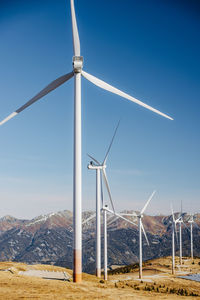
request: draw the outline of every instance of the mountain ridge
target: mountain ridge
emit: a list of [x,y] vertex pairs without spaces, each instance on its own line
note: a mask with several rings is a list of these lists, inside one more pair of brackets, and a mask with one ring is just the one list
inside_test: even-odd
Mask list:
[[[30,220],[18,219],[11,216],[5,216],[0,219],[0,261],[16,261],[30,263],[37,263],[50,264],[72,268],[73,230],[73,217],[72,212],[68,210],[38,216]],[[114,218],[116,217],[111,215],[108,219],[108,265],[126,265],[138,262],[138,228],[123,220]],[[150,247],[148,247],[143,237],[143,254],[144,260],[171,255],[171,216],[162,216],[164,215],[154,216],[144,215],[143,222],[150,243]],[[83,225],[83,271],[93,273],[95,269],[95,217],[90,222]],[[182,227],[183,237],[183,256],[190,255],[190,237],[189,228]],[[198,242],[200,237],[200,230],[194,226],[193,232],[194,240],[194,255],[200,256],[200,247]],[[95,213],[92,211],[83,211],[83,222]],[[190,218],[186,213],[182,216],[185,222]],[[176,254],[178,254],[178,244],[176,244]],[[199,214],[196,214],[194,218],[199,219]],[[103,245],[102,247],[102,264],[103,262]],[[132,216],[128,218],[133,220]],[[102,238],[102,246],[103,244],[103,236]]]

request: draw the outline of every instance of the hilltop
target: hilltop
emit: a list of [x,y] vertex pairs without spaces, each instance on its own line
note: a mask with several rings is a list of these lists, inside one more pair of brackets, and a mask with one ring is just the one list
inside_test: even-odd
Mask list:
[[[24,271],[32,269],[39,270],[44,270],[66,272],[72,275],[72,270],[48,265],[29,265],[21,263],[9,262],[0,262],[0,280],[1,284],[0,295],[0,299],[4,300],[23,299],[77,299],[137,299],[141,300],[146,299],[197,299],[200,294],[200,283],[182,279],[170,275],[170,257],[145,262],[144,271],[144,278],[142,282],[138,281],[138,269],[132,270],[130,273],[122,274],[109,275],[109,281],[105,283],[103,279],[99,280],[93,275],[83,273],[83,281],[80,285],[72,282],[45,279],[21,275],[19,271]],[[183,267],[179,267],[176,271],[181,273],[197,272],[199,269],[200,259],[195,259],[193,264],[185,258]],[[183,296],[187,294],[189,296]]]

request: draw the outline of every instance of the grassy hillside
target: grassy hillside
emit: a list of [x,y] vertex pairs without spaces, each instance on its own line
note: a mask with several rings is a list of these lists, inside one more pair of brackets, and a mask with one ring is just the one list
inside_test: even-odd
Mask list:
[[[98,280],[95,276],[87,274],[83,274],[83,281],[80,285],[72,282],[45,279],[20,275],[18,271],[24,271],[32,269],[39,270],[43,270],[67,272],[72,275],[72,270],[48,265],[29,265],[21,263],[7,262],[0,263],[0,299],[4,300],[23,299],[84,299],[147,299],[151,298],[162,299],[200,299],[200,283],[182,279],[170,275],[171,269],[171,264],[170,257],[166,257],[146,262],[143,273],[144,277],[142,282],[138,280],[138,274],[137,265],[130,269],[130,274],[126,268],[125,274],[123,269],[116,269],[116,274],[110,274],[108,282],[104,282],[104,279]],[[178,258],[176,258],[177,265],[176,272],[189,273],[195,273],[200,272],[200,259],[195,259],[193,265],[189,259],[185,259],[182,267],[178,266]]]

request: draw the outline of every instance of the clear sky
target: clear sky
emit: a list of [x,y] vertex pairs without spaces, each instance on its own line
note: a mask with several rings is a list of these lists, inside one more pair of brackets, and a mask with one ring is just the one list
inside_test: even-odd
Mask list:
[[[169,205],[172,201],[175,210],[179,209],[181,199],[185,211],[199,211],[200,185],[200,141],[199,137],[200,121],[199,115],[200,107],[200,42],[199,38],[200,26],[200,1],[187,0],[117,0],[75,0],[75,4],[81,44],[81,53],[84,57],[84,70],[173,117],[174,121],[167,120],[126,100],[97,88],[84,79],[82,80],[83,168],[83,210],[95,209],[95,172],[87,170],[88,159],[85,153],[89,153],[99,160],[103,159],[117,122],[122,120],[107,162],[107,173],[116,209],[140,209],[155,188],[157,192],[146,213],[170,213]],[[30,218],[40,214],[72,208],[73,103],[73,79],[56,90],[5,124],[0,129],[0,216],[10,214],[17,217]],[[72,70],[72,58],[73,54],[70,7],[70,0],[25,0],[0,0],[0,120],[22,105],[54,79]]]

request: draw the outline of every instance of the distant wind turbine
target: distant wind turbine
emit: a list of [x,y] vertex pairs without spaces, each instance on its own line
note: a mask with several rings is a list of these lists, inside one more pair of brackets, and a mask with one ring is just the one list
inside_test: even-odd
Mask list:
[[73,251],[73,278],[74,282],[82,282],[82,214],[81,216],[82,208],[82,178],[81,171],[82,173],[81,147],[82,149],[81,142],[81,76],[82,76],[95,85],[103,89],[127,99],[168,119],[173,120],[171,117],[148,105],[99,79],[88,73],[83,70],[83,58],[80,54],[80,43],[78,29],[76,19],[74,4],[74,0],[70,0],[71,6],[72,28],[74,53],[73,60],[73,70],[69,73],[62,76],[53,81],[32,98],[27,102],[0,122],[0,126],[43,97],[69,80],[74,76],[74,142],[73,187],[73,232],[74,236]]
[[118,218],[119,218],[133,225],[137,226],[138,225],[128,219],[124,218],[122,215],[110,210],[107,205],[104,205],[102,209],[103,213],[104,225],[104,280],[107,280],[107,266],[108,262],[107,253],[107,213],[108,213],[112,214]]
[[179,222],[178,220],[179,226],[179,248],[180,252],[179,250],[180,261],[180,265],[182,265],[182,226],[183,220],[182,215],[183,217],[182,210],[182,200],[181,202],[181,211],[179,217]]
[[119,126],[120,122],[119,121],[115,130],[107,151],[105,156],[103,162],[101,163],[90,155],[88,153],[88,155],[92,160],[88,166],[88,169],[92,170],[96,170],[96,276],[100,278],[101,276],[101,198],[103,202],[103,200],[102,195],[102,177],[103,177],[108,193],[113,210],[115,210],[114,207],[112,199],[109,185],[106,173],[106,164],[109,152],[110,152],[113,142]]
[[191,214],[190,217],[189,221],[187,222],[190,223],[190,233],[191,247],[191,259],[193,262],[193,222],[194,224],[193,214]]
[[193,224],[197,226],[196,227],[200,228],[199,227],[194,220],[194,214],[190,214],[190,219],[189,217],[188,223],[190,223],[190,240],[191,244],[190,242],[191,246],[191,259],[193,262]]
[[149,242],[142,222],[143,214],[147,207],[154,195],[156,191],[153,191],[153,192],[145,204],[142,210],[141,210],[139,214],[134,213],[130,214],[123,213],[123,215],[130,216],[136,216],[138,220],[138,224],[139,238],[139,278],[142,279],[142,230],[143,232],[147,243],[149,246]]
[[182,265],[182,225],[184,225],[184,226],[188,231],[188,229],[185,223],[184,224],[183,215],[184,215],[182,209],[182,200],[181,202],[181,211],[179,215],[179,222],[178,220],[179,226],[179,257],[180,265]]
[[[103,219],[104,227],[103,225],[104,237],[104,279],[107,280],[107,266],[108,262],[107,253],[107,226],[114,222],[115,221],[119,218],[133,225],[137,226],[137,224],[133,222],[128,219],[123,217],[123,214],[119,213],[118,213],[115,211],[110,210],[108,207],[108,205],[103,205],[101,212],[103,212]],[[93,219],[96,217],[96,213],[94,214],[93,214],[85,220],[83,221],[83,225],[88,223]],[[114,215],[116,218],[113,220],[108,224],[107,219],[107,213]],[[103,189],[103,187],[101,185],[102,191]],[[103,192],[102,193],[102,198],[103,196]],[[103,199],[102,202],[103,204]],[[101,276],[101,271],[100,274]]]
[[180,221],[180,217],[176,219],[175,218],[172,205],[171,204],[172,220],[172,274],[175,274],[175,232],[176,234],[176,240],[177,238],[176,224]]

